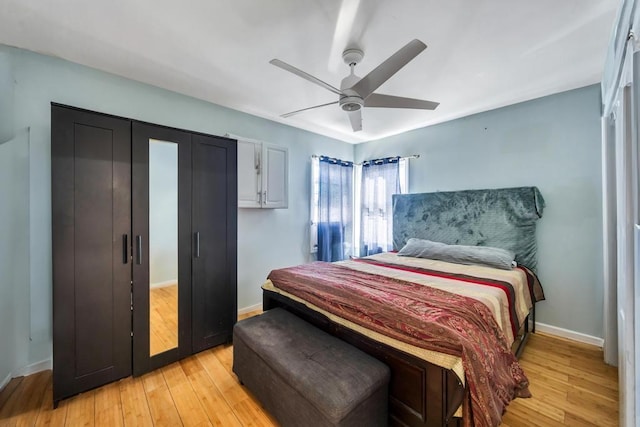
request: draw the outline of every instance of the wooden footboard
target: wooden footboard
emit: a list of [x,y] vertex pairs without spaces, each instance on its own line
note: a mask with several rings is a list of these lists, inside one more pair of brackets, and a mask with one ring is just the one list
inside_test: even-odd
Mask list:
[[277,307],[282,307],[319,328],[351,344],[387,364],[391,370],[389,397],[389,406],[390,424],[398,426],[435,427],[447,426],[458,427],[462,426],[462,420],[452,416],[461,404],[466,391],[456,375],[450,370],[438,366],[378,342],[331,321],[327,317],[308,308],[304,305],[276,293],[264,290],[263,295],[263,307],[264,311]]

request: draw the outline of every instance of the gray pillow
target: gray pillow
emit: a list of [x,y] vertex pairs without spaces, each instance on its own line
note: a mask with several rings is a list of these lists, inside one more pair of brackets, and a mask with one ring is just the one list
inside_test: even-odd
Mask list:
[[399,256],[408,256],[421,258],[425,258],[467,265],[472,264],[484,265],[501,269],[510,270],[515,264],[514,262],[515,256],[512,252],[499,248],[483,246],[448,245],[443,243],[414,238],[410,238],[407,243],[398,253]]

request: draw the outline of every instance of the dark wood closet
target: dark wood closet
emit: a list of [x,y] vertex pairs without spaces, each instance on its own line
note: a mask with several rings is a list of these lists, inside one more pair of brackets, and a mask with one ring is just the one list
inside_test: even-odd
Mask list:
[[231,340],[233,326],[236,320],[237,248],[237,149],[235,140],[155,125],[52,103],[52,222],[53,244],[53,398],[55,406],[62,399],[133,374],[139,375],[199,351]]

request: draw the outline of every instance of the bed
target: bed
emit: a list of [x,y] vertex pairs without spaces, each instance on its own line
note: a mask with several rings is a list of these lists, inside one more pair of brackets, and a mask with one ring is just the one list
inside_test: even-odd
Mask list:
[[[496,425],[506,404],[513,398],[527,396],[526,380],[512,352],[521,353],[529,333],[536,302],[545,298],[534,274],[536,266],[535,221],[542,216],[544,200],[535,186],[504,189],[395,195],[393,202],[394,249],[401,251],[335,263],[315,263],[273,271],[264,287],[264,310],[282,307],[363,350],[386,363],[391,369],[389,408],[391,425],[430,426]],[[401,256],[410,238],[426,239],[451,245],[466,245],[503,248],[516,254],[517,269],[500,269],[479,265],[461,265],[447,261]],[[459,323],[457,315],[466,306],[464,316],[472,316]],[[429,316],[441,323],[424,323],[420,316]],[[491,370],[491,381],[486,381],[481,372]]]

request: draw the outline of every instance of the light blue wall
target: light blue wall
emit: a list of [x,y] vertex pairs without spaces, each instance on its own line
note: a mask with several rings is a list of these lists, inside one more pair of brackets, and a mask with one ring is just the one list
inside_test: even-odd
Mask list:
[[603,306],[602,273],[602,215],[599,86],[594,85],[475,115],[373,142],[356,145],[355,161],[394,155],[420,154],[420,159],[410,160],[410,193],[422,192],[524,186],[538,186],[547,203],[543,218],[538,223],[539,275],[548,300],[537,305],[537,320],[547,324],[602,338]]
[[[50,101],[164,125],[218,135],[228,133],[266,141],[288,147],[290,159],[289,180],[289,208],[277,210],[238,210],[238,306],[242,308],[261,302],[261,285],[271,269],[309,261],[308,242],[310,158],[312,154],[324,154],[352,160],[354,147],[345,143],[112,75],[61,60],[25,51],[1,47],[10,57],[16,82],[14,103],[16,138],[0,147],[0,381],[28,365],[51,358],[51,262]],[[30,126],[30,146],[26,130]]]
[[276,210],[240,209],[238,216],[238,306],[242,308],[261,302],[260,286],[271,269],[310,261],[308,240],[310,155],[319,154],[358,160],[389,155],[421,154],[421,159],[411,160],[411,192],[532,185],[538,185],[549,205],[539,225],[540,274],[549,300],[539,305],[539,320],[544,323],[602,337],[601,220],[599,94],[596,86],[568,92],[406,133],[383,140],[355,146],[98,71],[50,57],[0,46],[0,52],[7,52],[16,83],[14,107],[15,139],[0,146],[0,382],[9,374],[51,357],[51,286],[50,101],[180,128],[218,135],[229,133],[287,146],[290,158],[289,181],[289,208]]
[[[12,120],[0,119],[0,165],[0,386],[4,384],[15,367],[28,358],[29,315],[28,311],[20,311],[19,307],[28,307],[29,291],[29,228],[29,166],[28,162],[29,148],[26,128],[16,134]],[[13,84],[13,57],[0,49],[0,96],[2,105],[0,109],[2,114],[13,108],[12,102]],[[5,137],[11,139],[5,144]]]

